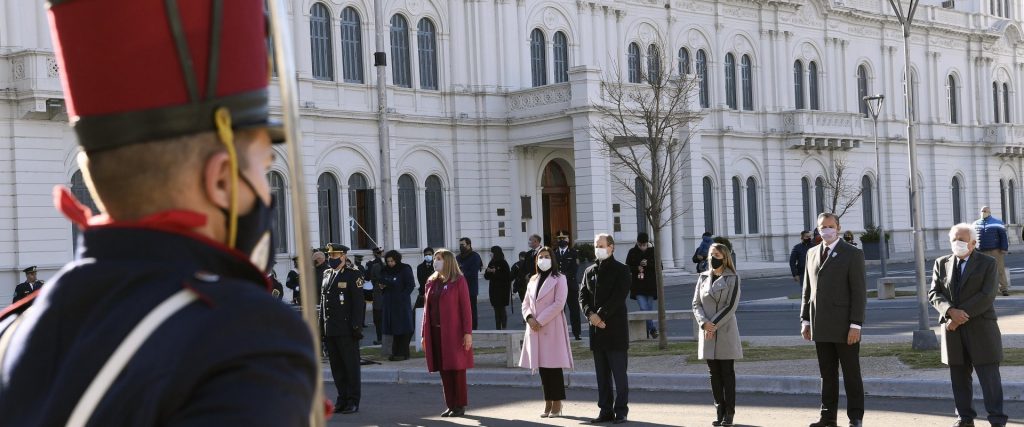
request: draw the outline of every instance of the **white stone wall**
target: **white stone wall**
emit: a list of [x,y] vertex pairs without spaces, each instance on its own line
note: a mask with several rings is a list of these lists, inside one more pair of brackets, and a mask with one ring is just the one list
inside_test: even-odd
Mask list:
[[[903,86],[903,37],[893,15],[878,0],[797,0],[769,3],[702,0],[644,1],[490,0],[479,1],[401,0],[386,3],[385,19],[402,12],[413,31],[419,19],[430,18],[437,28],[439,91],[419,89],[415,30],[410,44],[413,88],[389,87],[392,185],[396,196],[398,176],[408,173],[417,181],[418,247],[426,246],[423,186],[427,176],[437,175],[444,184],[445,244],[452,247],[462,235],[472,238],[478,250],[497,245],[509,251],[523,250],[528,235],[542,231],[541,173],[552,160],[566,168],[572,191],[574,237],[587,241],[595,232],[610,231],[619,216],[621,258],[637,232],[633,196],[607,178],[612,169],[592,135],[601,80],[616,71],[626,73],[625,52],[629,42],[659,44],[664,52],[707,50],[712,105],[688,147],[690,159],[674,192],[673,209],[682,213],[657,239],[667,261],[686,267],[704,225],[702,177],[712,178],[715,233],[730,237],[741,260],[782,261],[804,226],[800,179],[820,177],[832,156],[843,155],[850,162],[853,180],[876,177],[872,122],[858,115],[856,69],[862,63],[869,71],[869,92],[887,95],[879,126],[886,227],[893,230],[896,251],[910,251],[909,190]],[[1014,180],[1018,222],[1022,216],[1021,185],[1024,108],[1024,59],[1019,5],[1012,1],[1011,21],[990,15],[989,2],[957,2],[958,10],[945,10],[935,1],[922,3],[911,40],[911,59],[916,83],[918,150],[928,248],[940,248],[952,219],[950,180],[957,175],[962,181],[964,219],[974,218],[978,207],[988,203],[997,217],[1005,217],[999,198],[999,179]],[[71,227],[51,208],[51,187],[67,183],[76,169],[74,136],[66,126],[42,2],[7,1],[0,10],[0,79],[4,83],[0,108],[0,304],[7,302],[24,266],[39,264],[44,281],[72,256]],[[321,173],[333,173],[338,180],[342,224],[348,216],[348,177],[359,171],[377,187],[380,175],[372,53],[376,26],[370,1],[331,0],[324,3],[331,13],[335,81],[313,80],[309,37],[310,0],[289,2],[300,86],[304,188],[313,241],[319,240],[316,181]],[[553,81],[552,38],[557,30],[569,36],[570,82],[531,89],[529,33],[539,27],[547,37],[548,81]],[[722,58],[729,52],[752,56],[754,111],[727,110]],[[350,5],[361,13],[364,84],[343,83],[339,14]],[[821,111],[794,110],[793,61],[818,63]],[[734,230],[734,211],[740,208],[747,229],[746,179],[757,181],[758,234],[747,234]],[[1009,85],[1011,124],[993,124],[992,82]],[[946,79],[951,73],[957,80],[960,124],[949,124]],[[841,221],[845,229],[863,230],[862,208],[858,202]],[[289,253],[278,256],[281,278],[297,248],[289,238]],[[282,150],[273,169],[283,172],[296,165]],[[738,177],[744,191],[739,206],[733,202],[731,178]],[[523,219],[519,197],[532,197],[530,219]],[[1020,225],[1012,226],[1011,238],[1019,243]],[[505,237],[497,237],[498,223],[504,222]],[[390,216],[398,219],[397,196]],[[378,230],[385,214],[378,207]],[[813,145],[796,149],[808,137]],[[287,202],[288,219],[297,219]],[[350,242],[344,225],[342,242]]]

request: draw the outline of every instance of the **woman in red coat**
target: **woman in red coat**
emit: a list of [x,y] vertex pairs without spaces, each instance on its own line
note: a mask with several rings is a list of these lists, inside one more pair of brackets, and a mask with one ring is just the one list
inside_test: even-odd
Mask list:
[[426,284],[424,314],[422,325],[422,343],[429,372],[440,371],[447,410],[440,415],[443,417],[456,417],[463,416],[468,402],[468,392],[466,378],[466,370],[473,367],[472,336],[472,315],[468,284],[460,270],[454,254],[444,249],[440,249],[434,253],[433,267],[435,271]]

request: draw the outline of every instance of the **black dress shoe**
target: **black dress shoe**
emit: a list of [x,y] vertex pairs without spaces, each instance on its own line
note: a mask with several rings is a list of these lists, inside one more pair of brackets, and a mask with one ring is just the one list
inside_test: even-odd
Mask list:
[[1007,291],[1003,291],[1002,294],[1002,296],[1010,296],[1010,293]]
[[591,420],[590,421],[591,424],[595,424],[607,422],[614,421],[615,418],[611,416],[602,415],[598,417]]
[[581,336],[579,335],[574,335],[574,338],[576,341],[580,341],[581,340]]
[[616,417],[613,422],[613,424],[622,424],[626,422],[627,422],[627,420],[625,416],[620,416],[622,417]]
[[444,417],[450,417],[451,415],[452,409],[448,408],[439,416]]
[[358,405],[352,404],[351,404],[347,406],[340,412],[343,414],[352,414],[358,412]]
[[733,422],[733,418],[732,416],[728,416],[723,419],[721,426],[725,427],[729,427],[734,426]]
[[458,407],[453,409],[452,409],[449,415],[449,417],[461,417],[465,415],[465,407]]
[[820,420],[816,422],[809,425],[809,427],[837,427],[837,425],[836,421],[830,420]]
[[713,427],[714,426],[723,426],[722,421],[721,419],[717,419],[711,423]]
[[862,420],[850,420],[849,427],[863,427]]
[[975,425],[973,421],[974,420],[970,420],[958,419],[953,425],[953,427],[974,427]]

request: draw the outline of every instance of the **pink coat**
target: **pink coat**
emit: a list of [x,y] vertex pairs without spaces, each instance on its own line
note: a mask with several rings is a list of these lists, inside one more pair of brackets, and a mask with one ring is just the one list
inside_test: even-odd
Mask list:
[[522,309],[523,318],[532,315],[541,325],[540,330],[535,332],[527,325],[519,366],[528,369],[535,373],[538,368],[573,368],[574,364],[568,336],[566,319],[563,312],[568,292],[566,275],[548,276],[538,294],[539,276],[535,275],[529,281]]
[[[434,372],[440,370],[464,370],[472,368],[474,363],[472,350],[463,350],[463,335],[472,333],[472,315],[467,281],[461,275],[456,281],[443,284],[439,279],[430,281],[426,284],[424,314],[422,326],[422,336],[424,340],[424,351],[429,372]],[[438,366],[433,356],[432,340],[430,322],[431,299],[429,296],[436,286],[440,293],[439,306],[440,310],[441,354],[443,366]]]

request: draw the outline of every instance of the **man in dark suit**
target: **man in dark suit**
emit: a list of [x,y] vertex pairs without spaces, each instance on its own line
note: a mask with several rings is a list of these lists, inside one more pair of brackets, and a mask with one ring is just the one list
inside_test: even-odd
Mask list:
[[973,407],[972,369],[976,371],[982,390],[989,423],[993,426],[1004,426],[1009,418],[1003,411],[1003,395],[999,367],[1003,358],[1001,334],[993,304],[998,291],[998,264],[994,258],[975,250],[977,245],[974,229],[970,224],[962,223],[952,227],[949,232],[952,254],[936,259],[933,269],[933,278],[929,296],[932,306],[939,312],[942,329],[942,362],[949,366],[955,405],[958,418],[954,427],[973,427],[976,413]]
[[[590,348],[593,353],[598,386],[600,415],[590,423],[598,423],[612,421],[616,424],[625,423],[628,412],[627,352],[629,343],[628,323],[626,303],[631,283],[630,271],[627,266],[619,262],[613,257],[614,247],[614,238],[607,234],[598,234],[595,239],[595,252],[598,262],[585,271],[583,285],[580,290],[579,302],[590,323]],[[613,400],[612,387],[613,380],[615,387],[615,395]]]
[[838,395],[838,369],[842,367],[847,399],[847,413],[851,427],[861,427],[864,413],[864,392],[859,357],[861,329],[865,316],[866,300],[864,256],[862,251],[839,238],[840,226],[838,217],[831,213],[821,213],[817,218],[818,229],[823,239],[821,243],[808,251],[804,276],[800,316],[802,324],[801,333],[805,339],[815,341],[820,373],[822,381],[820,419],[810,427],[828,427],[837,425]]
[[321,309],[322,332],[338,394],[335,406],[337,412],[348,414],[358,412],[361,390],[359,341],[363,338],[362,327],[365,316],[365,301],[363,293],[363,275],[359,270],[352,267],[346,267],[345,262],[349,248],[343,245],[331,243],[327,247],[329,269],[325,272],[322,280]]
[[567,231],[564,230],[559,232],[556,253],[556,258],[559,265],[559,271],[566,276],[568,291],[566,302],[569,314],[569,322],[575,340],[581,340],[581,327],[579,297],[579,283],[577,279],[577,253],[575,249],[571,247],[570,239]]
[[23,272],[26,276],[26,281],[21,283],[16,286],[12,303],[16,302],[42,287],[44,281],[37,280],[37,266],[33,266],[23,269]]

